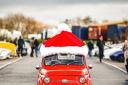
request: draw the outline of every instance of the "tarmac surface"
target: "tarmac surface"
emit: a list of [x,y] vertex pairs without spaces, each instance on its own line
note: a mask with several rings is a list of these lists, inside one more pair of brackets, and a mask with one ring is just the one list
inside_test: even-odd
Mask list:
[[[38,72],[35,68],[35,66],[41,62],[41,58],[40,57],[36,58],[37,57],[32,58],[28,56],[27,56],[25,57],[24,57],[20,60],[9,65],[5,67],[0,70],[0,85],[37,85],[37,74]],[[93,69],[90,70],[90,72],[92,80],[92,85],[128,85],[128,81],[125,81],[125,79],[128,79],[128,75],[125,73],[112,66],[108,65],[104,63],[99,63],[98,59],[93,57],[94,58],[87,58],[87,60],[88,64],[92,64],[93,65]]]

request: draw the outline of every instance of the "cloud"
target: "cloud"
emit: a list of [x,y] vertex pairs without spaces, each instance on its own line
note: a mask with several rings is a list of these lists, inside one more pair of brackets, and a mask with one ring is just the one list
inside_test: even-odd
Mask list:
[[[41,21],[59,20],[61,20],[67,18],[71,18],[79,16],[82,17],[86,16],[90,16],[97,20],[109,19],[113,20],[122,19],[123,17],[127,17],[128,13],[127,8],[128,10],[128,0],[0,0],[0,12],[1,10],[0,16],[3,16],[9,13],[17,13],[19,12],[24,14],[28,16],[31,16]],[[108,3],[105,3],[106,2]],[[114,3],[115,2],[117,3]]]
[[33,5],[37,6],[40,5],[52,5],[67,4],[75,4],[88,3],[92,3],[90,4],[95,3],[128,3],[128,0],[0,0],[0,6],[7,6],[22,5]]

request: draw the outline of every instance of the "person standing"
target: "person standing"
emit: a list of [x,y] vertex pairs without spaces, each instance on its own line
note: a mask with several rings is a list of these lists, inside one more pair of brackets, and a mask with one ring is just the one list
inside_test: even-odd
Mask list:
[[124,49],[124,54],[125,62],[124,60],[125,64],[125,65],[127,73],[128,73],[128,37],[127,35],[125,42],[124,41],[124,46],[123,51]]
[[39,43],[37,39],[34,40],[35,53],[36,57],[38,57],[38,49]]
[[105,42],[103,40],[103,36],[100,36],[98,42],[97,40],[97,44],[99,51],[99,59],[101,63],[104,55],[104,48]]
[[90,39],[88,43],[87,43],[89,51],[88,53],[91,58],[92,56],[92,51],[94,48],[93,41],[91,40]]
[[18,40],[18,45],[17,43],[18,47],[18,51],[17,54],[19,57],[22,56],[23,47],[25,46],[24,40],[23,40],[21,36],[20,36]]
[[33,37],[30,44],[31,46],[31,52],[30,56],[33,57],[35,47],[34,44],[34,39]]
[[17,43],[18,41],[16,37],[13,42],[17,47]]

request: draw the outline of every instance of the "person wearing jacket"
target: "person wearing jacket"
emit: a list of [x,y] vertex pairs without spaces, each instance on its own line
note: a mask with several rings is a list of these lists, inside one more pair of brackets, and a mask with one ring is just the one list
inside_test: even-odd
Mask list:
[[37,39],[35,39],[34,44],[35,50],[35,54],[37,58],[38,56],[38,49],[39,43]]
[[35,47],[34,44],[34,40],[36,39],[32,38],[31,43],[30,41],[31,51],[30,56],[33,57]]
[[124,51],[124,55],[125,61],[124,60],[125,64],[125,65],[127,73],[128,73],[128,36],[127,36],[125,41],[124,44],[124,49],[123,47]]
[[103,39],[103,36],[100,36],[98,42],[97,40],[97,44],[99,51],[99,59],[101,63],[104,55],[104,47],[105,43]]
[[87,43],[89,51],[88,53],[91,58],[92,56],[92,51],[94,48],[93,41],[91,40],[90,39],[88,43]]
[[25,46],[24,40],[23,40],[21,36],[20,36],[18,40],[17,47],[18,45],[18,50],[17,54],[18,56],[22,56],[23,47]]

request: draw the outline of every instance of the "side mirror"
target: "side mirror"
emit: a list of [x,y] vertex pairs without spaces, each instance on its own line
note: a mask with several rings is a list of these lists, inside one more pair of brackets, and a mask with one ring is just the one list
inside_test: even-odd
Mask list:
[[38,65],[37,64],[35,68],[38,70],[42,68]]
[[94,67],[91,65],[92,64],[88,65],[89,69],[92,69]]

